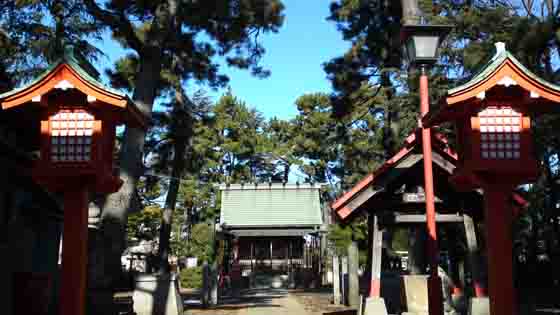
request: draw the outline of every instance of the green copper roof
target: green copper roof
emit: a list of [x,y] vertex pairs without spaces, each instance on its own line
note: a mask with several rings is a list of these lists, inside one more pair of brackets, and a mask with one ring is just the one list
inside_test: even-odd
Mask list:
[[221,212],[220,223],[232,227],[279,227],[318,226],[323,224],[320,199],[320,185],[303,184],[299,185],[291,184],[266,184],[220,185],[221,195]]
[[508,59],[514,63],[523,73],[541,84],[553,90],[560,91],[560,86],[548,82],[539,77],[528,69],[513,56],[510,52],[505,49],[505,45],[502,43],[496,43],[496,53],[493,57],[471,80],[464,84],[448,90],[448,95],[451,95],[461,91],[472,87],[485,80],[495,71]]
[[31,82],[19,88],[0,94],[0,99],[6,98],[30,87],[40,81],[60,65],[62,64],[66,64],[79,74],[79,76],[91,84],[110,93],[114,94],[121,97],[127,97],[125,93],[106,86],[88,72],[84,67],[94,69],[92,65],[88,63],[82,67],[83,62],[88,62],[84,60],[85,61],[80,62],[74,52],[73,47],[67,46],[63,57],[52,63],[47,69]]

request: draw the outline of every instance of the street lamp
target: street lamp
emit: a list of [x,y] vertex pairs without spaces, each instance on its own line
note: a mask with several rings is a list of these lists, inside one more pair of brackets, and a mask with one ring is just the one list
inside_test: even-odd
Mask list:
[[[427,67],[434,64],[437,60],[438,56],[439,45],[451,29],[451,26],[441,25],[404,25],[402,29],[402,38],[405,45],[404,49],[410,65],[420,66],[420,112],[422,117],[428,113],[429,109],[429,97]],[[428,278],[428,287],[429,311],[430,315],[439,315],[443,314],[441,280],[438,275],[438,252],[434,197],[431,141],[430,128],[422,128],[422,141],[426,203],[426,216],[428,235],[427,254],[429,258],[430,268],[430,274]]]
[[452,27],[447,25],[402,25],[402,34],[405,46],[405,54],[410,64],[420,65],[423,66],[432,65],[437,62],[439,51],[439,47],[441,43],[446,36],[451,31]]

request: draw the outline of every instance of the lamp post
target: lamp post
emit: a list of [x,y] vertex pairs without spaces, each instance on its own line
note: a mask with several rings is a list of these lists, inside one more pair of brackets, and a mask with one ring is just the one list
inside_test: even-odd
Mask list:
[[[437,61],[438,49],[441,42],[451,29],[451,26],[437,25],[404,25],[402,34],[405,46],[405,51],[409,61],[410,65],[415,65],[420,67],[420,113],[422,118],[429,110],[428,67],[432,65]],[[432,154],[430,128],[425,128],[421,127],[424,173],[424,180],[426,199],[426,216],[428,235],[427,253],[429,261],[430,271],[428,279],[428,285],[429,311],[430,315],[439,315],[443,314],[441,280],[438,275],[438,251],[434,196],[432,162]]]

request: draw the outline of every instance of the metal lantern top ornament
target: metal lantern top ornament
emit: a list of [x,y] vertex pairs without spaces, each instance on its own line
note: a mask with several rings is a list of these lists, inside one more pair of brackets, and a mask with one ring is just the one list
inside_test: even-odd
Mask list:
[[444,25],[439,25],[420,24],[416,25],[403,25],[401,32],[404,44],[404,52],[408,60],[411,65],[432,65],[438,60],[438,52],[440,45],[443,40],[452,29],[452,26]]
[[471,80],[463,85],[450,90],[442,101],[441,110],[429,113],[423,120],[424,126],[431,126],[448,121],[455,122],[457,133],[459,166],[453,178],[454,183],[460,188],[469,189],[481,187],[484,177],[488,178],[497,175],[509,176],[520,183],[533,180],[537,174],[537,163],[533,150],[533,141],[531,133],[531,116],[559,110],[560,96],[560,87],[544,81],[529,71],[510,53],[505,48],[505,43],[496,43],[496,53],[489,63]]
[[27,128],[27,134],[33,134],[34,148],[29,149],[40,153],[32,172],[33,177],[53,191],[60,191],[69,185],[73,180],[88,181],[92,191],[107,193],[116,191],[122,182],[113,173],[113,160],[116,129],[117,125],[125,123],[133,126],[146,127],[146,122],[144,117],[135,105],[125,94],[104,86],[98,80],[99,73],[70,47],[67,47],[63,58],[56,62],[34,81],[23,87],[0,95],[0,104],[5,112],[14,114],[15,119],[22,121],[22,128]]

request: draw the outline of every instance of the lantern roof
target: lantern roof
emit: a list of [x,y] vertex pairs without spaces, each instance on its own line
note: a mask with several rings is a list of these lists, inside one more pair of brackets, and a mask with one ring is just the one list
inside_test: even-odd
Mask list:
[[[413,154],[416,149],[421,148],[421,138],[418,134],[418,129],[406,138],[404,147],[388,160],[380,167],[370,174],[365,177],[331,204],[331,209],[336,212],[340,219],[346,219],[354,211],[347,206],[361,193],[366,191],[370,188],[374,195],[385,190],[380,187],[376,188],[373,186],[387,184],[379,181],[392,171],[396,171],[400,174],[423,159],[421,154]],[[453,165],[457,159],[456,153],[449,148],[447,140],[442,134],[436,133],[432,134],[433,142],[433,152],[441,156],[442,165]],[[395,180],[399,175],[388,176],[391,180]],[[365,203],[365,200],[361,200],[360,203]],[[410,161],[407,160],[412,157]]]
[[527,68],[507,50],[503,42],[495,43],[496,53],[486,65],[466,83],[448,90],[446,96],[441,100],[442,108],[437,111],[431,111],[423,120],[425,125],[430,126],[446,121],[459,119],[468,111],[473,110],[472,105],[481,105],[493,88],[499,86],[505,88],[516,88],[524,92],[515,100],[522,105],[528,105],[528,111],[548,112],[560,110],[553,105],[560,103],[560,86],[546,81],[535,74]]
[[76,54],[71,46],[66,46],[63,56],[49,66],[45,71],[32,81],[23,86],[4,93],[0,95],[0,105],[3,110],[20,107],[30,103],[41,103],[43,96],[55,89],[67,90],[70,89],[76,89],[87,96],[87,101],[91,103],[94,102],[102,103],[101,107],[108,106],[108,109],[116,110],[122,112],[123,116],[120,122],[126,122],[136,126],[146,127],[147,123],[146,118],[131,99],[124,93],[115,89],[106,86],[98,80],[99,75],[92,65],[79,55]]

